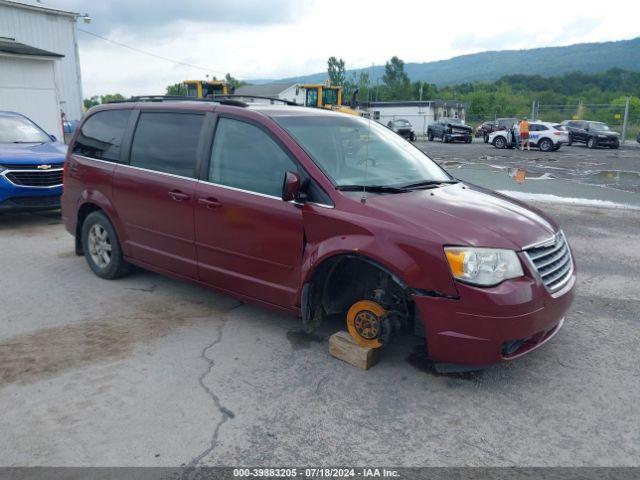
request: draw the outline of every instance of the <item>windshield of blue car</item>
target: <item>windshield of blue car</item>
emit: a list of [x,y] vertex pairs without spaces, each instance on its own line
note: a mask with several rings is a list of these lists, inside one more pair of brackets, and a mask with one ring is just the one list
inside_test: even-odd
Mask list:
[[0,116],[0,143],[40,143],[51,142],[52,140],[49,136],[32,122],[25,118],[20,116]]
[[589,128],[593,130],[610,130],[609,126],[603,123],[599,122],[590,122],[589,124]]
[[421,182],[445,182],[453,180],[450,176],[420,150],[389,129],[373,121],[354,116],[312,115],[314,116],[279,116],[273,117],[299,144],[336,186],[358,185],[400,187]]

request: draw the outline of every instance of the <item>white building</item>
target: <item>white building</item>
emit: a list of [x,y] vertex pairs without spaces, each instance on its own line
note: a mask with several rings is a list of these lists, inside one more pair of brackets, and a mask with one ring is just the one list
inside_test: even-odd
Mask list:
[[305,101],[304,94],[304,90],[299,88],[299,84],[293,83],[270,83],[272,84],[252,85],[246,85],[237,88],[234,93],[237,95],[245,95],[250,96],[243,100],[249,103],[271,103],[267,98],[249,98],[252,96],[274,98],[295,102],[303,106]]
[[371,118],[385,125],[390,121],[397,119],[404,119],[409,121],[413,127],[416,135],[426,135],[427,127],[435,121],[443,117],[458,118],[465,119],[467,104],[457,101],[431,100],[429,101],[402,101],[380,102],[373,102],[361,104],[360,108],[368,112]]
[[63,111],[68,120],[80,119],[83,113],[83,103],[80,67],[76,34],[76,24],[79,14],[46,7],[39,4],[22,1],[0,0],[0,110],[11,110],[27,115],[48,132],[62,139],[62,132],[60,118]]

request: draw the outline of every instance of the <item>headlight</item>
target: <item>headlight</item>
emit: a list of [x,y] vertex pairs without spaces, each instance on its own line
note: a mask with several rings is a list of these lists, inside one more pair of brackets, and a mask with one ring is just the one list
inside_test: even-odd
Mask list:
[[523,270],[519,259],[515,251],[503,249],[460,247],[445,247],[445,253],[451,269],[452,275],[457,279],[472,284],[482,286],[495,286],[505,280],[523,276]]

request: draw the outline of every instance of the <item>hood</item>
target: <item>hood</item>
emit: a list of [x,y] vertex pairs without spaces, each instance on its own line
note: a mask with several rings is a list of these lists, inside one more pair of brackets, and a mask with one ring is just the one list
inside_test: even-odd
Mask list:
[[459,124],[451,123],[447,123],[447,126],[450,127],[459,129],[463,129],[471,131],[472,129],[471,127],[465,124]]
[[614,131],[608,130],[594,129],[590,130],[590,131],[598,135],[605,135],[615,137],[620,137],[620,133]]
[[388,222],[402,223],[401,230],[419,236],[424,236],[446,245],[464,245],[522,250],[526,246],[549,239],[558,229],[557,225],[541,212],[518,201],[482,188],[467,184],[463,182],[434,189],[418,190],[407,193],[369,196],[366,203],[369,208],[377,209]]
[[8,164],[9,165],[34,165],[46,163],[52,163],[56,164],[64,162],[67,149],[67,145],[57,142],[44,143],[12,144],[0,143],[0,165]]

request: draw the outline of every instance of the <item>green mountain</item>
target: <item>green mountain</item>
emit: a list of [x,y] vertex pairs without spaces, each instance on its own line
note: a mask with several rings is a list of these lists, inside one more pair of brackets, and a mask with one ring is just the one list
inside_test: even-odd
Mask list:
[[[640,37],[629,40],[578,44],[561,47],[550,47],[521,50],[490,51],[460,56],[441,61],[421,63],[405,63],[405,70],[412,81],[422,80],[439,86],[478,81],[487,82],[496,80],[506,75],[520,74],[531,75],[540,75],[546,77],[572,72],[595,73],[617,68],[633,71],[640,71]],[[250,80],[249,83],[294,82],[323,82],[327,77],[326,71],[319,73],[275,80]],[[384,72],[384,66],[375,66],[373,70],[372,78],[374,84],[377,78],[381,78]],[[371,71],[370,68],[348,70],[348,77],[352,72]]]

